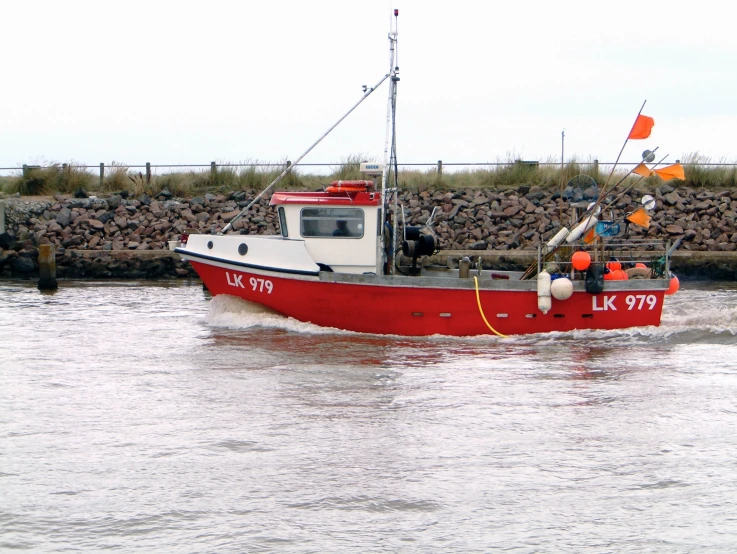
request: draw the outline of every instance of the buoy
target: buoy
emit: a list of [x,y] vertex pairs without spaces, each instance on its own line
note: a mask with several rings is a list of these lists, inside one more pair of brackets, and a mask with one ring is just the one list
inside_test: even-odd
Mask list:
[[566,300],[572,296],[573,292],[573,285],[569,278],[562,277],[554,280],[551,283],[551,293],[554,298],[561,301]]
[[591,258],[588,252],[582,251],[578,251],[573,254],[571,261],[574,268],[579,271],[585,271],[589,267],[591,262]]
[[551,279],[550,275],[546,270],[542,270],[538,275],[537,280],[538,304],[539,310],[545,314],[550,310],[552,305],[551,296]]
[[674,275],[673,275],[670,280],[669,286],[666,292],[664,293],[667,295],[672,295],[676,293],[679,289],[679,282],[678,278]]
[[615,270],[611,270],[603,276],[605,280],[628,280],[629,278],[628,274],[624,270],[620,269]]
[[635,264],[635,268],[642,268],[647,269],[647,267],[644,263],[640,262],[638,262]]
[[610,260],[612,261],[607,262],[606,266],[610,271],[614,271],[621,270],[622,268],[621,264],[619,261],[615,260]]

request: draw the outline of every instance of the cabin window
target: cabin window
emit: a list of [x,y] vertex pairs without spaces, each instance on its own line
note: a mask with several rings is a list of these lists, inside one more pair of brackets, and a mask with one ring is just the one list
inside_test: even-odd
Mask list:
[[301,213],[301,236],[306,237],[337,237],[362,238],[364,234],[364,211],[359,208],[302,208]]
[[279,206],[278,212],[280,227],[282,237],[287,238],[288,236],[287,222],[284,208]]

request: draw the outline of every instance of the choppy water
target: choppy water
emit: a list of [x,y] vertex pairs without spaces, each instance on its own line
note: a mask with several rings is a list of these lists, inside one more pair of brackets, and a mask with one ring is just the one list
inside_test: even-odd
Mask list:
[[666,303],[663,326],[618,332],[581,332],[513,338],[386,338],[327,330],[252,311],[235,299],[208,299],[199,286],[146,283],[63,283],[56,293],[40,293],[30,284],[0,281],[0,549],[171,552],[486,552],[496,549],[515,552],[737,552],[737,284],[688,284]]

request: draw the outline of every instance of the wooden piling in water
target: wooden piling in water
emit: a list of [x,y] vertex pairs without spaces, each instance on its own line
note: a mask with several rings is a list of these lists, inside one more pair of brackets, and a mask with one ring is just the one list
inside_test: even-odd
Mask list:
[[39,268],[39,277],[38,286],[39,290],[56,290],[58,287],[56,276],[55,246],[52,244],[43,244],[39,246],[39,254],[38,258]]

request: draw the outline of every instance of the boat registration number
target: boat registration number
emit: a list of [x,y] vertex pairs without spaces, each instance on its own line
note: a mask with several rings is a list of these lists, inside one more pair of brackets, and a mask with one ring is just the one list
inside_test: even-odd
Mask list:
[[[273,283],[269,280],[260,278],[250,277],[248,282],[253,291],[263,293],[271,294],[274,288]],[[246,288],[242,281],[243,275],[230,274],[229,272],[226,272],[226,278],[228,285],[238,288]]]
[[[637,294],[639,295],[626,295],[625,302],[627,306],[627,310],[653,310],[657,303],[657,299],[655,295]],[[595,295],[592,298],[592,307],[593,311],[616,311],[617,309],[615,302],[617,295],[604,295],[600,297]]]

